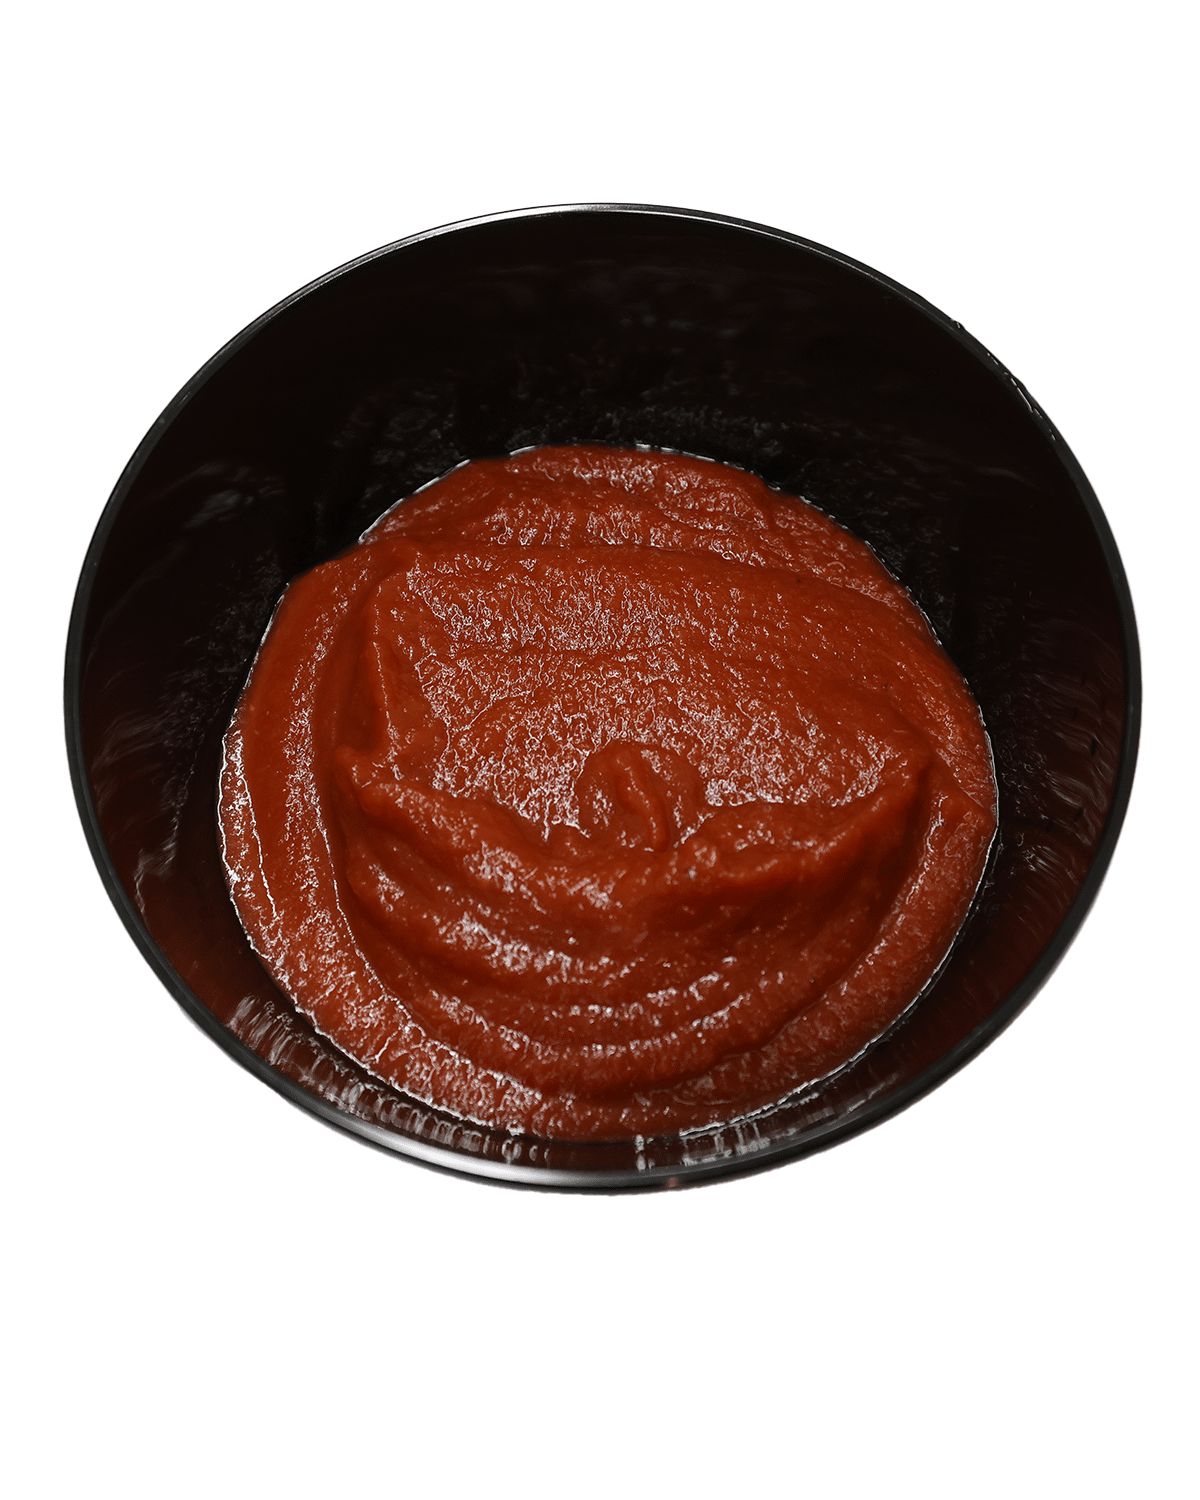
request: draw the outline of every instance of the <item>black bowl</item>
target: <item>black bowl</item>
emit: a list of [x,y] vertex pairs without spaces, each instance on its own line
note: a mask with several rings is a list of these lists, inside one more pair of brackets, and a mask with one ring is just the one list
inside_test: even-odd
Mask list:
[[[1133,610],[1116,546],[1094,494],[1062,439],[1015,379],[957,324],[882,275],[793,235],[721,217],[671,209],[602,205],[529,210],[447,227],[379,250],[294,294],[234,339],[175,398],[131,459],[102,516],[83,567],[70,628],[65,682],[69,754],[80,814],[108,893],[149,962],[190,1015],[232,1056],[294,1103],[363,1140],[435,1167],[515,1184],[596,1190],[677,1186],[764,1167],[828,1146],[897,1112],[961,1067],[1013,1019],[1051,972],[1086,915],[1112,853],[1133,778],[1141,697]],[[460,462],[538,444],[581,441],[680,449],[740,466],[812,502],[864,539],[916,598],[978,698],[994,746],[1001,819],[987,874],[949,959],[917,1004],[878,1042],[841,1072],[746,1122],[715,1131],[608,1144],[547,1141],[481,1128],[406,1096],[369,1075],[316,1032],[267,976],[247,942],[225,889],[216,833],[215,800],[221,739],[271,611],[289,579],[346,547],[389,505]]]

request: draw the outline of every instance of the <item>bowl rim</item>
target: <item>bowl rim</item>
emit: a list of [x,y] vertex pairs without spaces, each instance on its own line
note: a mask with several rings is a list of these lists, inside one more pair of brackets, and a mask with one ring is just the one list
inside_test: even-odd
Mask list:
[[[1061,434],[1019,380],[959,323],[905,286],[855,259],[801,236],[749,220],[699,210],[640,203],[582,202],[527,207],[458,220],[401,238],[335,267],[282,299],[232,337],[181,388],[150,427],[119,476],[91,537],[75,592],[66,642],[64,694],[67,755],[77,810],[103,886],[142,956],[189,1018],[240,1065],[294,1105],[347,1136],[430,1169],[482,1182],[551,1191],[610,1193],[680,1188],[763,1171],[829,1148],[898,1115],[960,1070],[1007,1028],[1049,978],[1078,933],[1106,875],[1127,812],[1137,760],[1142,698],[1140,651],[1132,597],[1113,533],[1091,484]],[[865,277],[926,317],[976,359],[1026,413],[1051,446],[1083,504],[1099,542],[1115,595],[1122,637],[1125,676],[1124,725],[1111,806],[1092,861],[1076,895],[1038,961],[992,1013],[956,1045],[906,1083],[848,1115],[799,1132],[789,1139],[712,1161],[621,1170],[552,1168],[485,1159],[398,1133],[349,1114],[280,1074],[218,1019],[181,978],[148,931],[119,878],[102,835],[83,756],[80,694],[84,627],[100,560],[119,511],[154,448],[190,401],[224,365],[281,315],[329,284],[373,262],[423,242],[501,222],[581,216],[598,213],[676,219],[720,227],[785,244]]]

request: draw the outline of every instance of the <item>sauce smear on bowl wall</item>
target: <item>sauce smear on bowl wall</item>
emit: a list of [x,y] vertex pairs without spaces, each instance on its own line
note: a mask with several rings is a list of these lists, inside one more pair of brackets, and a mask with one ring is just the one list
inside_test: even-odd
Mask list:
[[996,786],[979,708],[913,601],[866,546],[813,508],[736,469],[679,454],[564,446],[465,465],[389,511],[355,548],[293,582],[275,614],[226,737],[219,810],[227,879],[245,930],[275,980],[343,1052],[408,1094],[482,1124],[549,1137],[600,1140],[675,1133],[740,1119],[841,1068],[884,1032],[918,996],[948,951],[978,885],[996,825]]

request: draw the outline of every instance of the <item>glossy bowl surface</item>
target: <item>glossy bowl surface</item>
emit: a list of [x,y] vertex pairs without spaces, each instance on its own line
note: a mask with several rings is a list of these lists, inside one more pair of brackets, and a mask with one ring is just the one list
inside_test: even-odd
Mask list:
[[[519,1185],[602,1191],[680,1186],[775,1164],[830,1145],[897,1112],[963,1065],[1009,1023],[1049,975],[1084,918],[1112,854],[1132,783],[1141,702],[1134,614],[1118,553],[1096,497],[1063,440],[1019,383],[963,329],[903,287],[839,254],[777,230],[698,212],[631,205],[582,205],[520,211],[436,229],[364,256],[288,298],[231,341],[181,390],[132,457],[102,516],[83,567],[70,626],[65,684],[68,748],[80,815],[109,895],[147,959],[185,1009],[230,1055],[294,1103],[363,1140],[434,1167]],[[996,756],[1001,823],[985,880],[946,965],[901,1022],[843,1071],[746,1122],[682,1137],[585,1144],[524,1138],[465,1122],[380,1083],[320,1036],[270,980],[247,943],[224,886],[214,801],[222,734],[274,606],[289,579],[351,544],[384,509],[460,462],[538,444],[580,441],[679,449],[737,465],[811,501],[867,541],[916,598],[980,702]]]

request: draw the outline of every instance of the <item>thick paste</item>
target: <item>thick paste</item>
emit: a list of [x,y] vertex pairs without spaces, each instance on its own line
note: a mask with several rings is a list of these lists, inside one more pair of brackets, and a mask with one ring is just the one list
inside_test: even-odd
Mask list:
[[370,1071],[413,1096],[477,1122],[544,1136],[599,1139],[671,1133],[741,1118],[846,1064],[906,1010],[945,956],[979,881],[996,822],[993,767],[978,708],[916,606],[865,545],[813,509],[739,470],[678,454],[564,446],[465,465],[390,510],[354,549],[292,583],[266,636],[227,738],[219,809],[228,879],[246,932],[279,985],[331,1040]]

